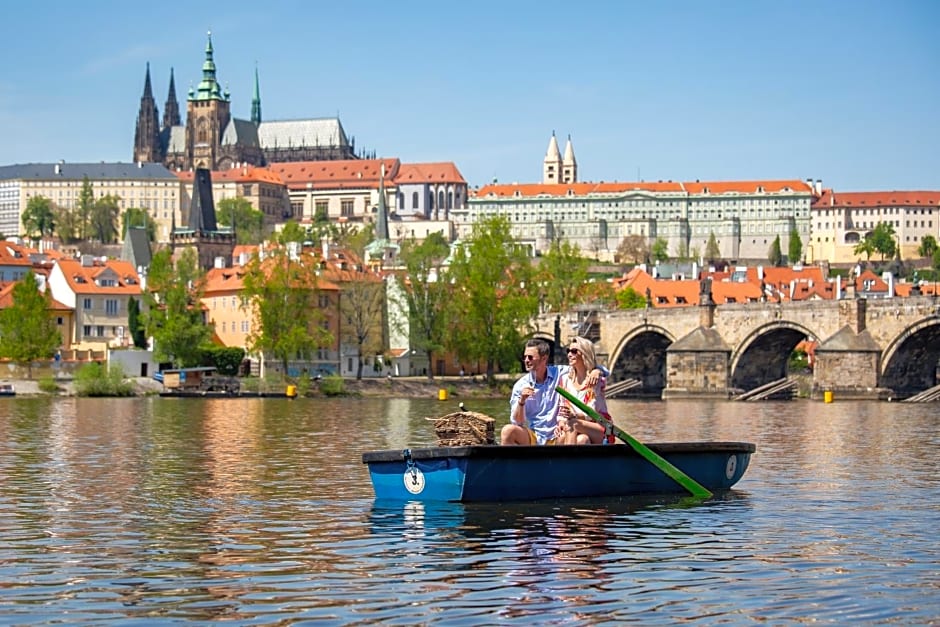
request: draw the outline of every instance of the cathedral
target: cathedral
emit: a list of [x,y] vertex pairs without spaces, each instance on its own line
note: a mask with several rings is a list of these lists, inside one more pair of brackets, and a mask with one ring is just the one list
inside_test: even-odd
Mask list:
[[188,91],[185,124],[181,119],[180,107],[177,100],[173,72],[171,68],[168,94],[161,122],[152,90],[149,62],[146,71],[144,89],[137,118],[133,155],[134,161],[162,163],[171,170],[191,170],[195,169],[224,170],[239,164],[262,166],[279,162],[356,159],[355,140],[348,139],[338,117],[297,120],[262,121],[259,80],[256,68],[250,121],[232,117],[230,93],[222,89],[217,79],[210,33],[206,46],[201,81]]

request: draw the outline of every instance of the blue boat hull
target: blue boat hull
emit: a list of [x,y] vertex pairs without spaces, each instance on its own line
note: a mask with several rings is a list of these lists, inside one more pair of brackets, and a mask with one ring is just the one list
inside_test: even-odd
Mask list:
[[[627,445],[604,446],[489,446],[443,447],[368,452],[363,454],[363,461],[368,467],[377,499],[470,502],[625,496],[647,494],[681,493],[686,490]],[[736,442],[651,443],[650,448],[712,492],[730,489],[743,475],[756,448],[753,444]]]

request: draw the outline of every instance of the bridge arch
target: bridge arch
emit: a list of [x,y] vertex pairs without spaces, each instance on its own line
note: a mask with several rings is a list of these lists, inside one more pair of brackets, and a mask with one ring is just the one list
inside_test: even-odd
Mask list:
[[940,318],[923,319],[910,326],[897,336],[882,353],[880,385],[892,390],[895,395],[902,398],[913,395],[937,385],[937,371],[940,360]]
[[731,355],[730,371],[731,375],[731,386],[738,389],[750,390],[770,382],[787,377],[789,358],[794,348],[803,340],[815,336],[813,332],[798,323],[785,320],[775,320],[754,330],[740,342]]
[[663,327],[654,325],[643,325],[632,330],[620,339],[617,346],[611,354],[611,381],[615,383],[632,379],[639,379],[642,386],[629,390],[630,396],[647,396],[660,398],[666,385],[666,350],[675,340],[671,332]]

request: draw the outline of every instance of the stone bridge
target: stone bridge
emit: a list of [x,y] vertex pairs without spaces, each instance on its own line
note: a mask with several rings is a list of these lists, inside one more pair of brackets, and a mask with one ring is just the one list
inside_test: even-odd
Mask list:
[[664,398],[713,396],[726,397],[788,376],[788,360],[795,347],[804,339],[817,342],[813,372],[812,398],[821,398],[829,390],[838,398],[879,399],[907,397],[936,385],[940,348],[940,304],[932,297],[916,296],[907,298],[708,305],[663,309],[654,308],[608,311],[578,311],[539,316],[534,336],[565,342],[569,335],[586,335],[595,341],[599,361],[611,368],[611,383],[636,378],[642,382],[639,394]]

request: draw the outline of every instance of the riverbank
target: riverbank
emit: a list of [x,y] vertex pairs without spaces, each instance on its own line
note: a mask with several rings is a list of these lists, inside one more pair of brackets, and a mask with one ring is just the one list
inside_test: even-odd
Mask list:
[[[416,377],[345,379],[343,386],[346,393],[365,397],[388,398],[439,398],[442,390],[451,398],[509,398],[513,377],[500,375],[495,385],[488,385],[482,377],[449,377],[429,380],[425,377]],[[150,378],[140,377],[133,379],[137,396],[156,395],[163,390],[162,384]],[[48,394],[40,390],[39,382],[35,380],[10,380],[15,388],[17,396],[40,396]],[[59,395],[70,396],[74,394],[72,380],[63,379],[56,382],[60,388]]]

